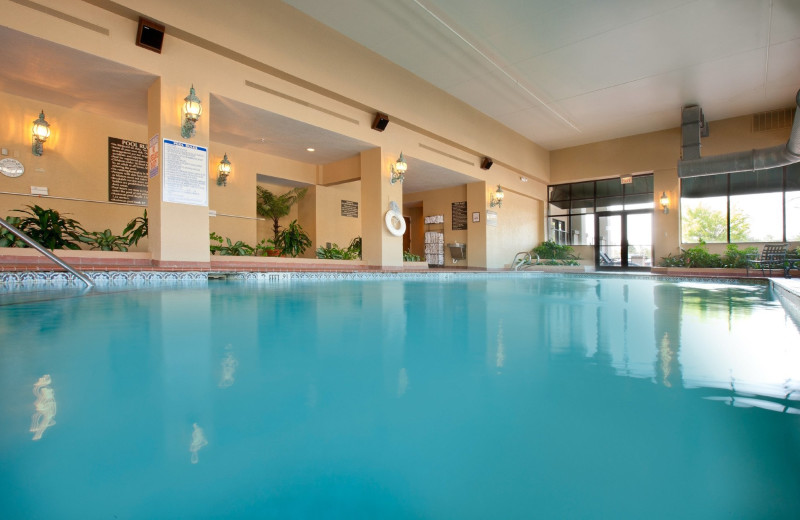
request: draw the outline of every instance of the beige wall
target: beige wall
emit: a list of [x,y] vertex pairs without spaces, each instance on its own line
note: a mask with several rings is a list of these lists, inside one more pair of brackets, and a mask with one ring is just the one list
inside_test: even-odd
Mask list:
[[490,267],[502,267],[510,265],[515,253],[523,251],[529,251],[541,242],[542,238],[539,231],[541,227],[541,201],[522,195],[508,189],[504,189],[504,198],[502,207],[490,209],[496,211],[498,223],[497,227],[487,226],[487,262]]
[[327,186],[360,180],[361,170],[360,155],[355,156],[339,161],[323,165],[320,169],[320,175],[319,184]]
[[[40,102],[0,92],[0,112],[6,120],[0,125],[0,147],[8,149],[9,156],[18,160],[25,166],[25,174],[13,179],[0,174],[0,191],[19,195],[0,194],[0,216],[21,216],[13,211],[31,205],[55,209],[76,220],[88,231],[102,231],[108,228],[115,234],[121,234],[127,222],[143,214],[145,207],[108,203],[108,136],[140,142],[147,142],[145,123],[138,125],[96,115],[80,110]],[[51,136],[44,145],[43,156],[33,156],[31,149],[31,125],[42,109],[51,127]],[[49,197],[30,197],[31,186],[48,188]],[[143,239],[132,251],[147,250],[147,239]],[[60,198],[81,199],[88,202],[64,200]]]
[[[361,202],[361,181],[357,181],[333,186],[317,186],[316,191],[317,195],[316,206],[317,215],[316,224],[316,235],[314,239],[314,248],[325,245],[329,242],[343,248],[347,247],[353,239],[361,235],[362,216],[363,210]],[[341,216],[341,204],[342,200],[357,202],[359,206],[358,217]]]

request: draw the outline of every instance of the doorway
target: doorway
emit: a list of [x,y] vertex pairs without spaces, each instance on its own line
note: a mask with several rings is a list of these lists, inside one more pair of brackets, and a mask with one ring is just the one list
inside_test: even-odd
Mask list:
[[595,267],[601,269],[651,270],[653,249],[652,242],[652,210],[632,210],[630,211],[613,211],[599,212],[595,214]]

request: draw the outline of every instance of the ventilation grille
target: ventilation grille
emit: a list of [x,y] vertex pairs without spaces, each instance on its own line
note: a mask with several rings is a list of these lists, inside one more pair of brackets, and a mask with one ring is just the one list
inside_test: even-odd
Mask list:
[[796,108],[790,109],[782,109],[753,114],[752,127],[752,132],[760,132],[782,128],[791,127]]

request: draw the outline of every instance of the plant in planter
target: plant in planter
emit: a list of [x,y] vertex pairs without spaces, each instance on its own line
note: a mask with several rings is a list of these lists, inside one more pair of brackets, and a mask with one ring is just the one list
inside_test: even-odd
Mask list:
[[[14,247],[23,248],[28,245],[4,227],[0,227],[0,247]],[[5,220],[12,226],[19,230],[21,218],[17,217],[7,216]]]
[[421,261],[421,257],[412,253],[409,251],[404,251],[403,254],[403,261],[412,262],[417,262]]
[[352,240],[347,249],[350,252],[354,254],[357,258],[362,259],[362,236],[357,236]]
[[277,248],[273,239],[264,239],[255,246],[254,251],[255,256],[266,256],[273,257],[280,256],[281,250]]
[[86,232],[79,237],[80,242],[88,244],[92,250],[97,249],[103,251],[115,251],[128,252],[128,240],[123,236],[114,235],[108,228],[102,232]]
[[148,222],[147,211],[145,208],[143,217],[137,217],[131,220],[126,226],[123,231],[123,235],[128,245],[138,245],[138,242],[144,237],[148,236]]
[[78,242],[85,231],[76,220],[63,217],[58,211],[51,209],[45,209],[35,205],[27,206],[29,210],[14,210],[29,216],[19,222],[19,229],[24,232],[32,239],[48,249],[67,249],[76,250],[80,249]]
[[[233,244],[230,238],[224,238],[214,232],[210,232],[210,238],[211,242],[210,249],[211,254],[213,255],[219,252],[221,256],[252,256],[256,249],[240,240]],[[225,241],[226,245],[223,245]]]
[[540,257],[539,265],[579,265],[579,257],[574,254],[572,246],[558,244],[554,241],[543,241],[540,245],[533,248],[530,252]]
[[335,243],[328,247],[321,246],[316,249],[316,257],[320,259],[352,260],[357,258],[356,254],[348,249],[341,248]]
[[682,267],[705,268],[745,268],[747,265],[747,256],[757,254],[758,248],[753,246],[740,250],[737,244],[728,244],[724,256],[719,254],[709,252],[704,242],[702,242],[696,246],[683,251],[680,255],[663,257],[659,263],[659,267]]
[[307,248],[311,246],[311,240],[298,223],[297,225],[297,220],[293,220],[289,225],[278,234],[278,239],[274,242],[283,254],[287,254],[293,258],[304,252]]
[[278,224],[280,219],[289,215],[292,206],[300,200],[306,195],[308,188],[294,188],[284,194],[276,195],[269,190],[257,185],[257,212],[259,216],[273,220],[273,240],[277,245],[279,238],[279,234],[282,227]]

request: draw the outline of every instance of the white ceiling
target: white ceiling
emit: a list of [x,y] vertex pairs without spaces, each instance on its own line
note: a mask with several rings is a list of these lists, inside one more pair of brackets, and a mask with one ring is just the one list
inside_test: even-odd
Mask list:
[[679,126],[682,105],[700,104],[708,121],[794,106],[794,97],[800,87],[800,0],[340,0],[332,3],[315,0],[283,0],[293,6],[483,112],[549,150]]

